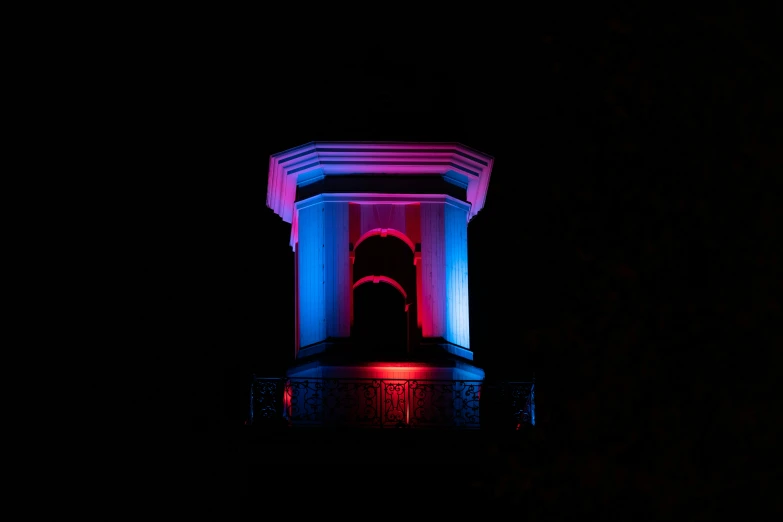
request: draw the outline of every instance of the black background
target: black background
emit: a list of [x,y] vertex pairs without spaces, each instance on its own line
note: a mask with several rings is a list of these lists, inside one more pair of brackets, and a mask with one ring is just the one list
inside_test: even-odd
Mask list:
[[170,124],[177,155],[170,168],[180,182],[169,247],[179,254],[171,271],[172,287],[192,313],[186,329],[196,364],[189,374],[202,385],[189,421],[195,431],[242,429],[250,375],[279,375],[293,356],[293,254],[288,244],[291,227],[265,206],[269,155],[312,141],[458,141],[496,158],[485,206],[468,226],[472,350],[489,377],[536,376],[538,427],[550,437],[589,445],[600,459],[612,444],[634,455],[624,469],[647,466],[649,484],[669,484],[670,495],[696,488],[759,502],[773,473],[765,457],[772,452],[779,411],[772,407],[781,339],[780,259],[781,91],[780,57],[773,44],[780,13],[732,9],[719,12],[672,13],[642,8],[550,13],[494,13],[486,17],[424,22],[413,15],[375,31],[375,17],[339,25],[313,19],[306,26],[282,16],[201,25],[176,41],[165,74],[177,77],[176,88],[166,89],[164,125]]

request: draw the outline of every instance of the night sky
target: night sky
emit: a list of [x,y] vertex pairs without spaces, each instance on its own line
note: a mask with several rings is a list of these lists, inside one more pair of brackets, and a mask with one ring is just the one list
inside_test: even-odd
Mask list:
[[184,176],[182,197],[188,210],[176,235],[188,254],[183,270],[189,281],[199,355],[197,377],[208,385],[191,418],[195,430],[242,426],[250,375],[279,376],[293,357],[293,254],[288,244],[290,226],[265,206],[269,155],[312,141],[457,141],[496,158],[484,209],[468,224],[472,350],[489,378],[537,377],[537,423],[549,436],[601,448],[612,443],[648,457],[665,454],[659,474],[676,465],[676,485],[686,487],[688,476],[698,475],[722,493],[762,494],[772,472],[757,455],[774,444],[770,429],[780,423],[772,399],[783,341],[780,263],[781,181],[781,58],[772,43],[779,16],[733,10],[718,14],[678,15],[639,10],[574,18],[572,22],[527,20],[514,30],[487,30],[487,34],[449,35],[447,28],[395,38],[370,33],[332,39],[327,32],[305,42],[256,38],[249,32],[223,30],[188,69],[194,79],[177,100],[193,170]]

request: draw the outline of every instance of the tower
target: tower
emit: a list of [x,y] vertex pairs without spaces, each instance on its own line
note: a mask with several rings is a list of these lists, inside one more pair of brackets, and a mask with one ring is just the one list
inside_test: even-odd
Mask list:
[[295,361],[286,374],[290,380],[329,379],[415,383],[453,381],[482,382],[485,373],[475,363],[470,346],[468,266],[468,223],[483,208],[494,158],[457,143],[313,142],[270,156],[266,205],[291,225],[290,244],[295,254]]

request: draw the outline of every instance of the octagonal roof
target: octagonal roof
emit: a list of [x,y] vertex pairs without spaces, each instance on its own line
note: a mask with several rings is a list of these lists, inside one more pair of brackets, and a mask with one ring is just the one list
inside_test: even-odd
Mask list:
[[311,142],[270,156],[266,205],[287,222],[292,223],[297,186],[302,186],[327,176],[353,174],[370,175],[374,174],[411,176],[422,175],[430,176],[439,174],[453,182],[466,187],[466,198],[470,206],[468,221],[483,208],[494,158],[458,143],[424,142]]

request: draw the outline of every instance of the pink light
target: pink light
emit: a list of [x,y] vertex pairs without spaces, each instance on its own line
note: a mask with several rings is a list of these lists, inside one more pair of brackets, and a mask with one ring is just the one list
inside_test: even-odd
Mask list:
[[388,371],[423,372],[431,371],[433,369],[429,367],[394,366],[392,365],[374,365],[367,368],[374,370]]
[[439,369],[434,367],[404,365],[404,363],[382,362],[360,368],[354,368],[355,375],[362,378],[382,380],[388,382],[414,380],[426,380],[442,378],[438,373]]
[[383,282],[389,284],[398,290],[403,296],[407,301],[407,295],[405,291],[401,285],[393,279],[389,277],[380,275],[382,276],[370,275],[372,276],[366,276],[360,279],[353,284],[353,289],[355,289],[360,285],[366,283],[376,283]]
[[284,417],[288,419],[292,415],[291,408],[291,395],[292,391],[286,384],[283,389],[283,407]]
[[415,247],[413,241],[405,234],[397,230],[389,228],[375,228],[364,233],[357,241],[354,247],[354,251],[365,239],[379,234],[382,237],[392,236],[402,240],[408,245],[412,252],[415,252]]

